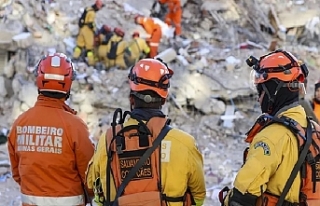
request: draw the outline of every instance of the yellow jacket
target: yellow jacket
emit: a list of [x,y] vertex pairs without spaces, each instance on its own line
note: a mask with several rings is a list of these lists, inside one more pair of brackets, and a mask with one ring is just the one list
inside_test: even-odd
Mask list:
[[131,59],[134,61],[138,61],[142,52],[146,54],[148,54],[150,52],[150,48],[147,44],[145,40],[139,37],[135,37],[137,38],[133,38],[129,43],[129,47],[128,48],[131,53]]
[[86,9],[87,13],[86,14],[85,21],[84,19],[84,24],[88,24],[93,23],[94,25],[95,21],[96,13],[93,8],[89,7],[87,8]]
[[[105,49],[107,52],[106,57],[107,55],[105,62],[105,66],[108,68],[115,66],[117,66],[122,69],[126,69],[127,67],[127,66],[124,60],[124,52],[128,45],[128,42],[124,40],[123,39],[123,38],[115,34],[110,38],[110,39]],[[116,42],[119,42],[117,46],[117,48],[115,54],[113,54],[115,57],[115,59],[112,59],[108,58],[108,54],[111,53],[112,53],[112,44]]]
[[[249,193],[256,196],[261,196],[261,186],[263,186],[263,192],[266,191],[274,195],[280,196],[285,184],[291,173],[291,171],[298,159],[298,146],[297,137],[285,127],[278,124],[271,124],[265,128],[254,137],[253,141],[250,145],[249,152],[245,163],[238,173],[233,186],[238,189],[242,193]],[[293,119],[299,123],[303,127],[307,127],[306,115],[302,106],[296,106],[281,113],[280,116],[284,115]],[[298,174],[291,187],[285,199],[290,202],[299,202],[300,183],[301,184],[300,174]]]
[[[167,196],[176,197],[183,196],[187,188],[189,188],[198,206],[202,205],[204,201],[206,192],[203,168],[203,159],[201,154],[196,147],[195,140],[192,136],[178,129],[171,129],[162,142],[162,153],[166,154],[166,158],[162,158],[161,165],[161,175],[164,192]],[[94,182],[99,176],[102,184],[102,190],[106,191],[106,167],[107,163],[106,144],[105,133],[100,138],[94,155],[89,164],[86,177],[88,188],[93,189]],[[116,191],[113,180],[111,177],[111,200],[115,199]],[[124,125],[125,126],[137,124],[137,121],[133,119],[129,119]],[[182,206],[183,202],[168,202],[168,206]],[[107,194],[104,191],[105,199]]]

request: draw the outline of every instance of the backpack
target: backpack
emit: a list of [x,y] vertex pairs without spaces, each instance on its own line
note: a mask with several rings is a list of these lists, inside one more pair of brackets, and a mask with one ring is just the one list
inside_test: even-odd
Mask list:
[[[276,206],[282,206],[285,202],[285,198],[295,179],[299,171],[302,179],[301,183],[300,198],[300,205],[320,205],[320,126],[315,122],[311,120],[307,117],[308,124],[306,129],[301,127],[298,122],[293,119],[289,118],[285,116],[278,117],[274,117],[267,115],[263,115],[257,119],[257,123],[251,129],[248,133],[254,135],[251,137],[247,138],[247,142],[251,142],[253,139],[253,136],[269,125],[276,123],[284,126],[296,135],[299,146],[299,158],[291,172],[291,173],[279,198],[275,198]],[[248,150],[248,147],[244,152],[243,160],[245,162]],[[264,203],[268,206],[270,204]]]
[[121,41],[111,41],[111,45],[110,50],[107,54],[108,59],[115,60],[117,56],[117,52],[118,46]]
[[[161,142],[171,129],[169,125],[171,120],[164,117],[153,117],[146,124],[135,115],[128,111],[123,112],[119,107],[113,115],[113,120],[111,124],[111,128],[107,130],[106,138],[107,144],[107,153],[108,157],[106,174],[107,174],[106,182],[107,188],[106,200],[104,202],[104,206],[166,206],[166,202],[185,202],[187,206],[191,206],[191,197],[189,193],[182,197],[168,197],[163,194],[161,186]],[[123,126],[125,120],[128,115],[138,121],[138,125]],[[116,197],[112,203],[110,197],[110,187],[113,181],[116,188]],[[116,121],[120,113],[119,122]],[[114,180],[111,182],[111,177]],[[188,199],[189,203],[186,203]]]
[[79,19],[78,24],[79,28],[82,28],[85,24],[86,26],[85,22],[85,19],[88,11],[90,11],[94,9],[90,7],[88,8],[86,8]]

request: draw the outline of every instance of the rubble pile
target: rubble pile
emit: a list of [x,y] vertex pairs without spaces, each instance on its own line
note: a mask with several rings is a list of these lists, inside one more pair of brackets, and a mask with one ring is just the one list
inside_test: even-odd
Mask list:
[[[183,31],[185,37],[174,42],[170,39],[173,30],[159,20],[163,28],[164,37],[161,43],[159,56],[166,61],[175,73],[172,80],[168,102],[162,110],[171,117],[173,126],[178,126],[196,137],[205,160],[205,169],[208,188],[208,205],[217,205],[212,199],[216,199],[218,188],[231,184],[235,173],[241,165],[242,150],[245,146],[242,138],[251,125],[259,111],[259,107],[255,107],[255,93],[249,80],[250,70],[244,62],[250,55],[259,56],[277,48],[282,48],[293,52],[308,65],[311,74],[308,82],[315,82],[319,77],[320,55],[317,46],[320,30],[319,11],[313,9],[316,2],[268,0],[269,1],[255,0],[250,1],[242,0],[194,0],[192,1],[183,1]],[[78,30],[77,22],[85,6],[90,6],[93,2],[88,0],[76,1],[67,0],[51,1],[30,1],[6,0],[0,2],[0,75],[0,129],[4,128],[8,129],[17,116],[34,105],[38,93],[34,82],[35,78],[32,72],[38,59],[52,49],[71,55]],[[129,109],[127,71],[114,68],[107,71],[101,71],[82,63],[77,63],[77,78],[74,82],[68,103],[89,126],[92,139],[96,141],[104,130],[110,123],[113,110],[120,107]],[[142,0],[119,0],[106,2],[106,7],[97,13],[97,27],[106,23],[112,27],[119,26],[125,29],[128,40],[132,31],[139,30],[142,37],[146,36],[142,28],[133,23],[133,15],[137,13],[149,15],[152,1]],[[7,185],[12,195],[5,191],[0,192],[6,194],[7,206],[19,201],[14,196],[17,186]],[[7,160],[6,153],[2,154],[0,149],[0,174],[8,175],[8,163],[1,164],[3,160]],[[308,96],[312,96],[313,85],[310,83]],[[301,14],[298,20],[294,17],[297,13]]]

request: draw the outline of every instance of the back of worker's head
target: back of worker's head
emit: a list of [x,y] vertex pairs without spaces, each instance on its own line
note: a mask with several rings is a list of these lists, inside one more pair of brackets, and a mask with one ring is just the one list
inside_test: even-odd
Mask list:
[[94,2],[96,3],[92,5],[92,8],[96,11],[98,11],[99,10],[105,6],[102,1],[103,0],[97,0]]
[[130,102],[132,107],[137,108],[149,108],[160,109],[163,104],[168,96],[169,89],[170,85],[170,79],[174,72],[160,59],[155,59],[147,58],[139,61],[133,66],[131,68],[128,76],[130,87]]
[[132,38],[140,37],[140,33],[136,31],[134,33],[133,31]]
[[74,65],[71,61],[65,54],[61,53],[53,53],[55,54],[50,54],[41,58],[36,67],[34,71],[36,78],[36,82],[38,89],[38,93],[48,97],[61,99],[63,98],[67,99],[69,97],[71,88],[72,82],[76,77],[76,73]]
[[248,65],[253,67],[252,73],[251,77],[253,78],[252,82],[256,85],[259,96],[259,101],[263,113],[268,113],[272,115],[276,114],[279,110],[285,106],[289,105],[299,100],[300,86],[304,87],[303,83],[308,74],[308,70],[305,65],[289,52],[281,50],[277,50],[261,57],[259,60],[251,56],[247,61]]
[[120,28],[119,27],[115,27],[114,29],[114,33],[119,36],[122,37],[126,36],[125,35],[125,32]]

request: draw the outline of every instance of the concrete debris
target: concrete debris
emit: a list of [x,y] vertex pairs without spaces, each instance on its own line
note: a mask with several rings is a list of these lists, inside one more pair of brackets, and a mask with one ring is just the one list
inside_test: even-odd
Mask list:
[[[207,199],[205,205],[217,205],[216,198],[217,192],[226,185],[231,185],[237,170],[242,165],[242,150],[245,146],[243,137],[259,113],[259,108],[256,104],[256,94],[249,80],[250,70],[244,60],[251,55],[259,56],[278,48],[284,48],[296,54],[307,63],[311,74],[308,80],[313,83],[319,79],[320,54],[318,48],[320,37],[320,18],[313,1],[293,1],[289,4],[281,0],[224,1],[201,0],[184,1],[183,3],[183,36],[174,38],[174,27],[166,25],[162,19],[155,19],[162,27],[163,36],[159,49],[159,57],[166,61],[174,71],[167,103],[162,110],[172,118],[172,125],[180,127],[196,137],[205,161],[206,180],[208,187]],[[0,127],[9,129],[14,119],[34,105],[38,94],[33,73],[34,67],[41,56],[56,51],[71,55],[75,46],[75,37],[78,32],[77,22],[85,6],[90,6],[93,2],[88,0],[74,1],[67,0],[51,1],[19,1],[7,0],[0,3]],[[77,71],[77,77],[73,84],[70,98],[68,103],[88,125],[92,138],[95,142],[110,123],[114,109],[120,107],[129,109],[127,71],[114,68],[106,71],[91,67],[79,62],[75,64]],[[106,7],[98,13],[96,24],[99,29],[103,23],[113,27],[118,26],[126,30],[125,40],[131,38],[131,32],[139,30],[141,38],[149,38],[142,28],[134,24],[133,16],[139,13],[148,16],[153,2],[148,0],[121,0],[117,1],[106,1]],[[0,196],[5,198],[3,205],[18,205],[18,187],[11,180],[1,181],[7,178],[8,166],[2,166],[1,161],[8,160],[4,144],[0,148]],[[309,84],[307,98],[312,96],[313,85]],[[298,12],[299,18],[294,17]]]

